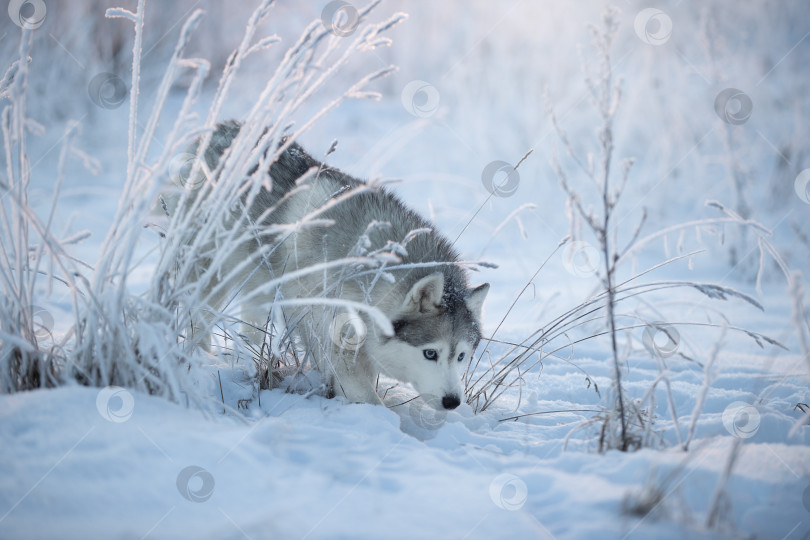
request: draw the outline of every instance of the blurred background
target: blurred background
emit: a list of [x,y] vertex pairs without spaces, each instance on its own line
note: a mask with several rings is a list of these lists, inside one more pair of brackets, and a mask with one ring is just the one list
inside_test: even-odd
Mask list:
[[[393,188],[419,211],[432,217],[467,259],[487,259],[502,268],[484,272],[482,280],[498,276],[509,284],[493,294],[511,299],[570,230],[565,197],[551,162],[556,159],[586,204],[597,204],[595,188],[567,154],[546,112],[551,105],[574,150],[583,162],[599,151],[599,116],[590,99],[586,75],[600,69],[590,27],[602,25],[605,3],[388,0],[376,7],[369,18],[379,22],[402,10],[409,18],[390,32],[393,44],[356,55],[330,84],[340,93],[364,74],[394,64],[399,71],[372,84],[381,100],[349,100],[302,136],[303,145],[316,157],[323,156],[334,139],[340,143],[328,160],[356,177],[398,179]],[[810,166],[808,134],[810,47],[810,3],[759,0],[738,4],[713,0],[650,4],[622,0],[610,60],[613,82],[622,86],[614,130],[616,184],[622,158],[635,158],[617,216],[619,245],[628,242],[645,209],[648,217],[641,236],[684,223],[725,216],[704,202],[716,199],[744,220],[756,220],[774,233],[771,238],[792,268],[810,268],[810,200],[799,174]],[[132,23],[103,17],[106,8],[118,5],[134,10],[135,1],[44,1],[47,13],[34,35],[28,108],[30,116],[47,129],[33,146],[40,174],[35,174],[35,185],[47,193],[56,152],[52,151],[70,118],[84,124],[79,146],[100,161],[102,171],[94,177],[77,165],[64,196],[67,210],[58,215],[64,228],[103,230],[123,181],[126,143],[127,100],[101,106],[89,96],[94,76],[110,72],[129,85]],[[199,112],[203,116],[228,55],[238,44],[256,2],[195,1],[147,2],[141,96],[143,119],[184,20],[197,8],[206,12],[188,53],[212,62]],[[705,224],[676,230],[660,237],[639,255],[642,265],[700,247],[709,251],[675,272],[702,270],[708,278],[727,277],[752,289],[761,260],[756,236],[740,227]],[[258,35],[278,34],[283,40],[249,62],[222,118],[244,118],[282,55],[311,21],[321,19],[328,2],[277,1]],[[492,195],[481,175],[494,160],[515,165],[530,149],[534,152],[519,166],[517,190],[507,196]],[[17,54],[19,29],[4,16],[0,28],[0,53],[6,66]],[[554,257],[545,270],[551,290],[583,288],[583,281],[557,280],[561,257]],[[180,77],[162,122],[169,126],[191,77]],[[769,257],[762,278],[766,284],[780,276]],[[327,98],[315,96],[305,114],[319,110]],[[27,2],[25,16],[33,17],[37,2]]]

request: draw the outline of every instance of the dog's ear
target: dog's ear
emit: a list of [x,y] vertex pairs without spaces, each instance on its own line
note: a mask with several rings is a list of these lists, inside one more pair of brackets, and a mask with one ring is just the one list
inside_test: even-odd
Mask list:
[[466,299],[466,307],[480,320],[481,317],[483,304],[490,287],[489,283],[485,283],[475,288],[469,290],[469,294]]
[[402,307],[403,311],[407,313],[432,313],[437,311],[442,299],[443,292],[444,278],[442,272],[438,272],[423,278],[413,285],[406,297]]

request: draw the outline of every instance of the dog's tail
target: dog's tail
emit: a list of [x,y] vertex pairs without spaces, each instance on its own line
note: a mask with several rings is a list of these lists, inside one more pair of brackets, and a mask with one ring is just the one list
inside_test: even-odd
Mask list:
[[[197,190],[209,180],[200,170],[192,176],[192,172],[197,156],[200,139],[193,142],[184,152],[174,157],[169,165],[169,175],[168,188],[163,192],[154,210],[158,215],[171,216],[176,211],[184,190],[191,189],[187,202],[193,201]],[[313,168],[329,171],[333,174],[342,174],[328,167],[308,154],[301,146],[294,142],[270,164],[269,173],[272,179],[272,193],[268,194],[270,202],[275,203],[296,186],[297,179]],[[215,170],[221,159],[238,135],[242,126],[240,122],[233,120],[218,123],[205,152],[206,165],[209,171]],[[288,142],[285,136],[278,143],[280,147]],[[247,172],[249,176],[255,173],[257,165]]]
[[[192,143],[181,153],[176,155],[170,160],[168,168],[168,181],[166,185],[166,189],[162,190],[157,202],[152,209],[152,214],[170,217],[176,212],[183,193],[188,188],[191,192],[187,200],[189,203],[193,201],[195,193],[208,179],[202,170],[198,169],[194,176],[192,173],[197,156],[199,145],[201,141],[197,139]],[[218,124],[212,136],[205,154],[206,163],[208,170],[215,170],[223,154],[239,133],[241,126],[239,122],[231,120]]]

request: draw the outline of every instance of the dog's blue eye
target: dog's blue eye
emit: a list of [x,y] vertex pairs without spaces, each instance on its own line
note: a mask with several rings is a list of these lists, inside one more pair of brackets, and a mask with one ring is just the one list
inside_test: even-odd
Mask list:
[[436,361],[438,356],[437,351],[433,349],[425,349],[424,351],[423,349],[423,354],[426,359],[432,361]]
[[465,356],[465,352],[464,354],[463,352],[459,354],[458,359],[459,362],[463,361],[463,360]]

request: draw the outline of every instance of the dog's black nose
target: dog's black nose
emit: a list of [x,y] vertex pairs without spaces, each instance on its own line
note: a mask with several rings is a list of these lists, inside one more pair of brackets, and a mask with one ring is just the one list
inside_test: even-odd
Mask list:
[[445,409],[453,409],[457,408],[460,404],[460,399],[456,396],[444,396],[442,399],[442,404]]

